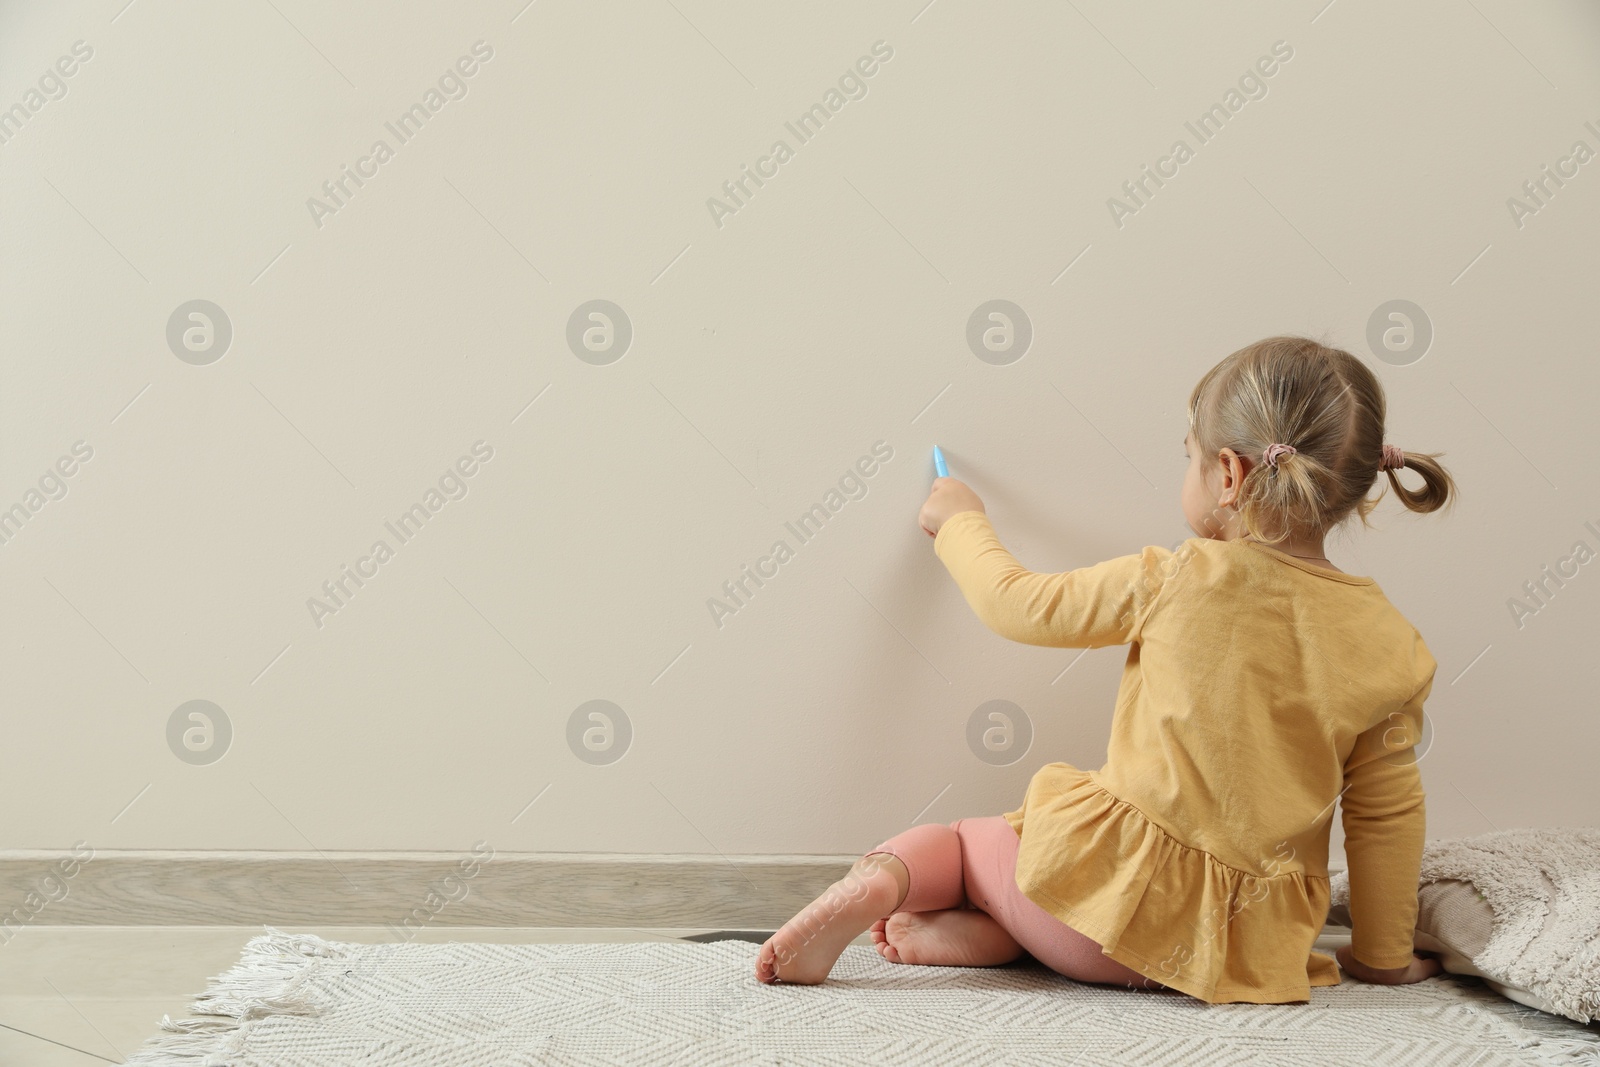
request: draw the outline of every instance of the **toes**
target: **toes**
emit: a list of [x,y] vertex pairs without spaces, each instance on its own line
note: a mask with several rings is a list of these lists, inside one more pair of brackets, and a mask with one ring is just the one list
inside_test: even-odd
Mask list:
[[762,947],[758,956],[756,974],[758,980],[764,983],[771,983],[776,978],[775,967],[775,955],[772,942],[768,941]]
[[[891,963],[903,963],[905,959],[897,942],[901,941],[903,934],[903,923],[893,916],[879,921],[873,928],[875,946],[883,957]],[[889,928],[892,920],[895,928],[892,934]]]

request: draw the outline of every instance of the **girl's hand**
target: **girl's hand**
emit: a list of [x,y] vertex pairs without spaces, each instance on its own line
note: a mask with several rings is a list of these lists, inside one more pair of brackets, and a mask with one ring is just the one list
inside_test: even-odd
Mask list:
[[930,494],[919,513],[919,521],[923,529],[931,536],[936,536],[943,524],[953,515],[966,511],[986,512],[982,501],[967,485],[951,477],[939,477],[934,480]]
[[1338,963],[1345,972],[1361,981],[1374,984],[1393,985],[1411,984],[1425,980],[1441,973],[1443,969],[1439,960],[1431,956],[1426,957],[1413,953],[1412,962],[1406,967],[1387,969],[1372,968],[1355,959],[1349,945],[1344,945],[1335,950]]

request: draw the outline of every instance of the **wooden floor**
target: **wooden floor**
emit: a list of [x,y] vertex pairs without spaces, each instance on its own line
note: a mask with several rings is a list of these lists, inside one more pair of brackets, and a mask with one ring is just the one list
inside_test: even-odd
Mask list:
[[[245,941],[261,932],[261,927],[192,927],[32,926],[21,929],[10,943],[0,945],[0,1064],[36,1067],[89,1067],[104,1063],[120,1063],[157,1031],[162,1014],[185,1018],[192,998],[204,989],[209,978],[233,966]],[[583,942],[627,942],[695,937],[717,932],[703,929],[656,929],[440,927],[419,930],[415,941],[474,941],[508,943]],[[393,941],[393,933],[382,927],[294,927],[293,932],[314,934],[328,939],[361,942]],[[1335,946],[1347,939],[1348,931],[1329,930],[1316,946],[1331,955]],[[871,944],[864,935],[857,944]]]

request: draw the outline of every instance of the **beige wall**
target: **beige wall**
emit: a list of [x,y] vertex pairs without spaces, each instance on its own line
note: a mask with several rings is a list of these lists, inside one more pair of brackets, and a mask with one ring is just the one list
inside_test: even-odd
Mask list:
[[[1010,645],[976,623],[916,524],[935,440],[984,497],[1006,543],[1030,568],[1059,571],[1188,536],[1178,508],[1185,398],[1202,371],[1238,346],[1280,331],[1317,335],[1372,360],[1388,391],[1392,442],[1444,454],[1464,493],[1453,517],[1410,517],[1391,501],[1330,553],[1344,569],[1373,576],[1421,630],[1441,664],[1424,767],[1432,835],[1594,822],[1599,563],[1588,564],[1520,627],[1507,602],[1582,541],[1600,551],[1594,324],[1600,161],[1588,162],[1537,212],[1516,220],[1506,201],[1582,143],[1600,152],[1600,17],[1589,3],[1250,3],[1222,15],[1177,4],[806,4],[496,2],[447,5],[103,2],[6,6],[0,106],[23,105],[0,150],[0,290],[7,340],[0,432],[0,506],[39,504],[0,551],[6,731],[0,791],[0,848],[435,849],[776,853],[858,852],[913,822],[1007,811],[1042,762],[1101,763],[1122,649],[1080,653]],[[1007,767],[982,762],[967,746],[967,720],[989,700],[1014,701],[1032,721],[1032,747]],[[1021,360],[984,362],[966,344],[968,317],[992,298],[1021,306],[1035,335]],[[596,698],[624,708],[633,736],[619,762],[591,766],[568,748],[569,717]],[[568,347],[568,318],[594,298],[623,308],[633,333],[622,359],[589,363]],[[1374,311],[1398,298],[1420,305],[1435,331],[1428,351],[1378,359],[1365,338]],[[785,530],[879,442],[892,453],[809,544]],[[807,143],[786,129],[878,43],[891,54]],[[212,301],[232,325],[226,353],[195,351],[168,342],[168,321],[192,300]],[[1284,60],[1207,144],[1186,129],[1279,43]],[[794,555],[720,627],[706,603],[782,538]],[[735,214],[716,219],[706,203],[782,138],[793,153]],[[1184,139],[1194,154],[1138,211],[1115,220],[1108,201]],[[387,128],[481,40],[480,58],[406,144]],[[386,529],[461,459],[472,473],[407,544]],[[394,554],[331,614],[307,605],[382,538]],[[383,139],[393,151],[335,211],[307,204]],[[193,699],[221,707],[233,731],[225,745],[168,724]],[[81,441],[61,499],[27,495]],[[59,85],[46,74],[81,41],[92,51]]]

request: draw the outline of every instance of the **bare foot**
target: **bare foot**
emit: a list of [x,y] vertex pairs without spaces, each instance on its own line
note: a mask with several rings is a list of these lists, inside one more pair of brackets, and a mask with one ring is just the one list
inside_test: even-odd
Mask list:
[[845,948],[875,921],[898,905],[903,892],[893,873],[876,862],[859,861],[853,869],[776,932],[759,950],[756,971],[757,980],[766,983],[821,984]]
[[932,912],[898,912],[874,924],[870,931],[877,951],[890,962],[920,965],[981,967],[994,966],[1014,961],[1024,954],[1022,947],[987,913],[973,909],[954,909]]

